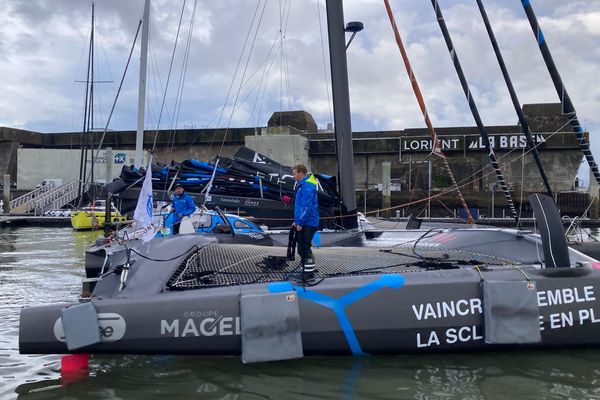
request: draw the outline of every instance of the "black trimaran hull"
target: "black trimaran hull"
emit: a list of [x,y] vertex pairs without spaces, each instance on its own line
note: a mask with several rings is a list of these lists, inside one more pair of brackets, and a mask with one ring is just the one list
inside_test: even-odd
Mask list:
[[[295,292],[296,296],[285,301],[298,301],[304,354],[382,354],[429,351],[483,350],[511,346],[486,343],[481,277],[475,268],[467,267],[454,269],[426,271],[418,270],[370,276],[352,276],[327,279],[314,288],[292,283],[264,283],[242,286],[219,287],[181,292],[167,292],[128,297],[127,288],[116,298],[93,298],[100,322],[102,342],[81,350],[90,353],[147,353],[240,355],[242,350],[240,311],[240,297],[246,292],[269,294],[282,290]],[[600,291],[600,272],[588,265],[578,269],[579,276],[554,277],[544,275],[545,270],[534,267],[522,267],[522,271],[504,266],[483,271],[483,279],[487,281],[524,282],[524,272],[531,279],[538,294],[541,342],[520,345],[530,347],[599,344],[600,340]],[[21,314],[20,353],[68,353],[60,325],[61,311],[67,304],[24,309]]]
[[[600,272],[594,260],[567,248],[558,211],[547,207],[553,200],[535,195],[539,205],[533,205],[542,239],[521,232],[501,229],[436,231],[426,232],[413,240],[386,250],[362,247],[318,249],[316,256],[319,271],[315,280],[307,284],[297,276],[297,263],[284,259],[281,248],[264,246],[221,244],[217,239],[198,235],[184,235],[157,241],[145,251],[142,245],[132,251],[118,252],[105,273],[99,278],[88,302],[74,305],[62,304],[22,309],[18,344],[21,353],[141,353],[242,355],[247,361],[282,359],[314,354],[375,354],[496,349],[500,348],[593,345],[600,343]],[[341,17],[329,21],[330,30],[338,30],[338,50],[344,49],[342,2],[328,1],[328,15]],[[350,125],[341,123],[336,112],[336,129],[351,132]],[[351,136],[344,148],[351,156],[341,158],[345,162],[352,158]],[[263,346],[263,350],[254,355],[252,345]],[[343,199],[354,198],[354,192],[350,185],[347,195]],[[338,78],[345,65],[333,67]],[[345,207],[351,212],[356,207],[351,203]],[[331,60],[346,60],[332,54]],[[344,113],[349,120],[349,108]]]
[[[315,251],[319,267],[318,279],[310,285],[303,284],[296,274],[298,262],[282,259],[284,249],[275,247],[223,244],[217,238],[201,235],[186,235],[158,240],[150,246],[138,244],[130,253],[130,268],[125,287],[119,290],[121,275],[119,268],[126,260],[126,252],[117,252],[112,264],[96,285],[91,300],[96,310],[101,334],[99,343],[73,350],[94,353],[141,353],[237,355],[243,353],[244,319],[241,305],[249,295],[298,305],[301,346],[304,354],[386,354],[412,352],[483,350],[496,348],[583,345],[600,343],[600,273],[591,259],[573,250],[569,251],[571,261],[579,266],[568,268],[547,268],[540,238],[513,230],[491,229],[415,231],[413,239],[388,251],[375,248],[323,248]],[[520,312],[521,305],[508,310],[509,321],[537,325],[542,336],[536,340],[495,341],[486,330],[486,322],[498,325],[506,321],[502,308],[489,307],[499,299],[484,296],[483,286],[499,282],[511,285],[526,285],[537,304],[533,320]],[[22,309],[19,344],[21,353],[68,353],[60,315],[68,304]]]

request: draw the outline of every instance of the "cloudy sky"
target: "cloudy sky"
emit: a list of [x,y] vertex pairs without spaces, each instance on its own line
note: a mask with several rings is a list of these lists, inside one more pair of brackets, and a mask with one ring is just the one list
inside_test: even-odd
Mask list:
[[[169,80],[160,127],[212,127],[265,125],[272,112],[280,110],[303,109],[310,112],[322,128],[331,120],[324,0],[152,0],[146,128],[156,129],[166,85]],[[0,125],[46,132],[81,130],[85,84],[87,56],[90,28],[91,0],[0,0]],[[382,0],[345,0],[345,21],[361,20],[366,29],[358,35],[348,50],[349,77],[354,130],[398,129],[424,126],[397,48]],[[531,0],[551,50],[582,121],[590,132],[596,156],[600,158],[600,141],[593,136],[600,130],[600,46],[600,0]],[[474,125],[443,41],[430,0],[390,0],[394,13],[435,126]],[[439,0],[476,101],[485,124],[514,124],[517,119],[474,0]],[[486,8],[522,103],[555,102],[557,97],[519,0],[485,0]],[[95,86],[95,127],[103,127],[118,87],[143,7],[143,0],[96,0],[95,80],[103,81]],[[111,123],[111,129],[135,129],[139,51],[138,45]],[[181,16],[182,21],[170,79],[168,73]],[[186,45],[193,27],[186,64]]]

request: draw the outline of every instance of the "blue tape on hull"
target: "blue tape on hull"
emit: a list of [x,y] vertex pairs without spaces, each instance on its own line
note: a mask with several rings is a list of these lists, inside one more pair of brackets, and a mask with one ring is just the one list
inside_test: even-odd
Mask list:
[[381,275],[378,279],[358,288],[343,296],[337,299],[332,298],[328,296],[305,288],[306,287],[292,285],[290,282],[280,282],[268,284],[268,290],[272,293],[287,292],[292,290],[296,291],[299,297],[323,306],[332,310],[336,316],[350,348],[354,355],[365,355],[361,347],[350,320],[345,311],[346,307],[372,294],[385,287],[397,289],[404,285],[405,281],[403,276],[395,274],[389,274],[387,275]]

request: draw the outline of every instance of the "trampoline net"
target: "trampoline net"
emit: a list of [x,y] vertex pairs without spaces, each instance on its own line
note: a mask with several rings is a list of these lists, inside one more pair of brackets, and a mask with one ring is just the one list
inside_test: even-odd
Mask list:
[[[183,261],[166,284],[166,290],[182,290],[289,280],[300,275],[300,257],[296,255],[295,260],[290,260],[285,257],[286,249],[281,247],[270,247],[251,245],[241,245],[215,244],[203,247]],[[419,248],[419,257],[412,253],[412,246],[404,247],[397,246],[390,250],[363,248],[328,248],[314,249],[317,271],[314,278],[318,278],[394,273],[418,272],[436,269],[459,268],[459,265],[472,264],[486,264],[501,265],[514,264],[514,262],[471,252],[464,252],[448,249],[424,250]]]

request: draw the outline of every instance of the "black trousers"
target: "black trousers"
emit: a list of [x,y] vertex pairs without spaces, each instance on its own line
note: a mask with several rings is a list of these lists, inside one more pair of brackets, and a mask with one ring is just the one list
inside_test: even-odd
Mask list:
[[312,240],[316,232],[317,228],[315,227],[303,226],[302,231],[296,232],[297,244],[298,242],[297,251],[301,258],[302,264],[303,266],[305,263],[307,258],[314,258],[312,251]]
[[172,230],[172,235],[178,235],[179,233],[180,225],[181,221],[176,221],[173,223]]

